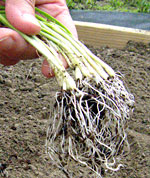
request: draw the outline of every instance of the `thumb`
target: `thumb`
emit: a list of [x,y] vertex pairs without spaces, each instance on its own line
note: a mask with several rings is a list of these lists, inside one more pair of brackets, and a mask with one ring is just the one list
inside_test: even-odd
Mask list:
[[6,0],[6,6],[5,4],[6,10],[6,14],[7,18],[12,25],[19,30],[26,34],[31,35],[36,34],[40,32],[40,26],[38,22],[35,17],[35,9],[34,11],[35,4],[35,0]]

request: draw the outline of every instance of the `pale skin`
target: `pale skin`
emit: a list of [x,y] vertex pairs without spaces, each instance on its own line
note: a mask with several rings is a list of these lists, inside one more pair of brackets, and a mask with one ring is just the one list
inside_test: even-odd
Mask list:
[[[26,34],[31,35],[38,34],[40,30],[40,27],[34,15],[35,14],[34,9],[35,6],[45,11],[54,17],[62,23],[77,37],[77,34],[76,29],[73,22],[66,4],[66,0],[6,0],[6,3],[0,1],[0,5],[5,5],[6,13],[7,18],[12,25],[19,30]],[[13,65],[14,65],[20,61],[20,60],[33,59],[37,57],[37,51],[30,45],[16,32],[10,29],[2,27],[0,27],[0,63],[6,66]],[[43,75],[47,77],[51,77],[54,75],[51,69],[46,60],[45,59],[41,68]],[[65,60],[60,56],[61,59],[66,69],[67,65],[67,64]]]

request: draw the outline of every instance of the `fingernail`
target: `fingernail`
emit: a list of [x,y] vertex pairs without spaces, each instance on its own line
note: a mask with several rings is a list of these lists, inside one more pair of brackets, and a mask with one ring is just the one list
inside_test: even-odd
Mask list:
[[11,48],[14,42],[14,40],[10,37],[6,37],[8,36],[1,38],[0,39],[0,44],[2,41],[2,46],[0,47],[6,49],[4,48],[8,49]]
[[39,27],[40,27],[40,25],[34,16],[30,14],[23,14],[23,16],[24,20],[25,20],[32,23],[33,24],[34,24]]
[[4,41],[4,40],[8,39],[7,35],[6,37],[0,38],[0,42]]

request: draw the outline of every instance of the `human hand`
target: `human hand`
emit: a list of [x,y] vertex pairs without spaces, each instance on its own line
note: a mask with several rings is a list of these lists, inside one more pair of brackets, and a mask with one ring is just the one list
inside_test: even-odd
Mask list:
[[[37,21],[34,15],[34,8],[35,6],[48,13],[54,17],[62,23],[77,37],[77,33],[69,12],[69,11],[66,5],[66,1],[64,0],[6,0],[6,3],[0,2],[0,5],[5,5],[5,9],[7,18],[12,25],[19,30],[26,34],[31,35],[38,34],[40,31],[40,26]],[[1,27],[0,28],[0,63],[6,66],[13,65],[14,65],[21,60],[32,59],[37,57],[37,53],[35,49],[22,38],[18,33],[13,30],[7,28]],[[46,77],[50,77],[53,76],[53,72],[48,63],[45,59],[42,65],[42,72]],[[64,65],[64,67],[67,67],[67,64],[65,60],[60,56],[61,59]]]

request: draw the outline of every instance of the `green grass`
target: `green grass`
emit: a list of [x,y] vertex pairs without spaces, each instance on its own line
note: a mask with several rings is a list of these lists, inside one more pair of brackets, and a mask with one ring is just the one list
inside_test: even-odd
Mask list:
[[69,9],[82,9],[99,10],[116,11],[127,12],[144,13],[150,13],[150,1],[148,0],[106,0],[102,1],[90,0],[67,0],[67,2]]

